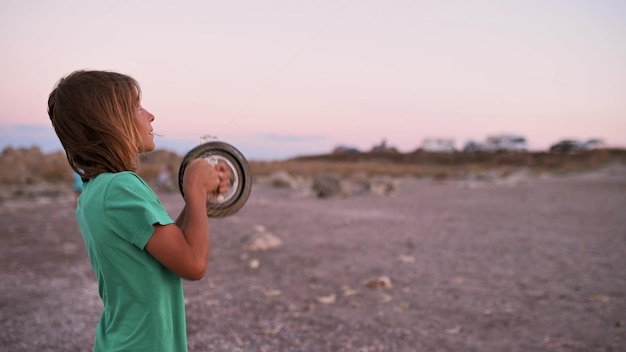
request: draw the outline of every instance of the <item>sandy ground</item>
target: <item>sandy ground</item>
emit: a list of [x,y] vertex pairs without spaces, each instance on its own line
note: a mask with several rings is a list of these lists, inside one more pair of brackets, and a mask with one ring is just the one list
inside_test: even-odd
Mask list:
[[[499,181],[399,179],[397,191],[386,197],[368,193],[347,198],[317,199],[303,196],[302,192],[256,184],[245,208],[229,218],[212,219],[212,248],[207,278],[197,282],[185,282],[190,351],[625,351],[626,342],[626,167],[620,166],[589,174],[557,177],[513,177]],[[93,344],[94,330],[101,308],[96,285],[73,214],[73,200],[71,194],[52,199],[21,200],[0,202],[0,351],[90,351]],[[241,243],[259,225],[283,241],[282,246],[265,251],[246,251]],[[183,204],[178,193],[165,193],[160,198],[174,217]],[[390,279],[391,287],[369,288],[368,280],[385,276]]]

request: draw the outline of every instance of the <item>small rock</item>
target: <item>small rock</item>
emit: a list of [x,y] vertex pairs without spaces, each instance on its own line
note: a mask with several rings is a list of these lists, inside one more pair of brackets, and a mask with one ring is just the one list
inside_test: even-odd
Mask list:
[[249,263],[249,268],[254,270],[259,268],[260,266],[260,261],[257,259],[252,259]]
[[398,260],[404,263],[414,263],[415,261],[415,257],[407,255],[400,255],[398,258]]
[[330,175],[316,175],[313,179],[312,189],[315,195],[320,198],[329,198],[342,195],[347,197],[347,192],[340,178],[336,176]]
[[384,176],[382,177],[373,177],[369,182],[368,187],[371,192],[378,195],[384,196],[388,195],[393,192],[396,188],[396,184],[392,178]]
[[331,294],[331,295],[319,297],[317,299],[318,302],[322,304],[331,304],[335,303],[336,299],[336,295],[335,294]]
[[289,174],[288,172],[284,171],[277,171],[270,175],[270,183],[273,187],[280,188],[286,188],[295,189],[298,187],[298,183],[296,179]]
[[390,289],[394,286],[393,285],[390,278],[386,276],[379,276],[381,277],[374,278],[367,280],[365,285],[368,287],[376,289]]
[[358,294],[358,291],[354,290],[347,286],[343,286],[342,288],[343,292],[343,295],[346,297],[352,296]]
[[283,293],[279,290],[275,289],[273,290],[268,290],[264,292],[264,293],[266,297],[274,297],[279,296]]
[[247,236],[242,240],[244,249],[250,251],[263,251],[275,248],[282,246],[282,240],[271,233],[266,231],[265,227],[261,225],[256,225],[254,231],[251,235]]
[[590,296],[590,300],[594,301],[598,301],[603,303],[607,303],[610,301],[610,297],[600,294],[595,293],[597,294],[593,294]]

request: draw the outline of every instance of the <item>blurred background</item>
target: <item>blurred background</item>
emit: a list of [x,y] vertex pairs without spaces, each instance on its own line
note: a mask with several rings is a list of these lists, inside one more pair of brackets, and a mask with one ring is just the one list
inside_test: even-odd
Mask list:
[[491,136],[510,135],[521,136],[530,151],[546,150],[563,139],[584,143],[595,138],[610,147],[626,147],[626,27],[626,3],[619,1],[401,1],[226,1],[106,1],[2,1],[0,12],[0,148],[38,146],[46,153],[61,149],[46,114],[46,100],[56,81],[77,69],[113,70],[133,76],[142,84],[144,107],[156,115],[155,131],[162,135],[156,146],[183,154],[197,144],[198,137],[209,134],[237,146],[251,160],[272,160],[327,152],[341,146],[365,151],[383,142],[404,153],[426,146],[462,149],[470,142],[486,143]]

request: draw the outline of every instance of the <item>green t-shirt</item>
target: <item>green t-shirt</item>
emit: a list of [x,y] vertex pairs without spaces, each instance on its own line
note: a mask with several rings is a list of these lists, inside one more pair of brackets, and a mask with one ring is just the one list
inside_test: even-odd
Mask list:
[[76,212],[78,222],[94,272],[98,281],[99,291],[104,307],[96,332],[94,351],[187,351],[185,312],[182,279],[162,265],[143,249],[154,232],[154,224],[166,225],[174,223],[152,190],[139,176],[132,172],[104,173],[85,183]]

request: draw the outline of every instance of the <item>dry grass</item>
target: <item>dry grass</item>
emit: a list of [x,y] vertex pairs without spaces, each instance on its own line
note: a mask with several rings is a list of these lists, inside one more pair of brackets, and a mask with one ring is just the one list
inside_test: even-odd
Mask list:
[[[281,161],[249,161],[253,177],[266,176],[278,171],[285,171],[295,176],[306,176],[331,173],[341,176],[347,176],[358,173],[373,175],[446,178],[495,171],[502,175],[510,174],[522,168],[537,173],[570,173],[596,169],[612,163],[626,163],[626,149],[605,149],[571,154],[553,153],[428,153],[417,151],[410,153],[383,152],[331,154],[300,157]],[[0,155],[0,184],[14,185],[40,183],[71,182],[71,171],[62,152],[43,154],[39,148],[16,149],[8,147]],[[163,149],[141,156],[138,173],[150,182],[156,180],[160,169],[166,164],[176,174],[183,156]]]
[[270,162],[250,162],[252,170],[254,176],[264,176],[280,170],[285,171],[292,175],[305,176],[320,174],[335,174],[341,176],[347,176],[359,173],[366,173],[370,175],[409,176],[422,177],[426,176],[447,175],[455,174],[461,172],[467,169],[466,167],[452,167],[444,165],[395,164],[390,162],[378,161],[360,161],[356,162],[344,161],[316,160],[286,160],[288,161]]
[[537,173],[567,173],[593,170],[612,163],[626,163],[626,150],[614,149],[605,149],[572,154],[560,153],[504,153],[427,153],[419,151],[411,153],[357,153],[335,154],[301,157],[283,161],[269,162],[250,162],[254,176],[268,175],[278,170],[283,170],[295,175],[308,175],[324,173],[333,173],[343,176],[363,172],[372,175],[404,176],[446,178],[495,171],[503,175],[510,174],[520,169],[525,169]]

